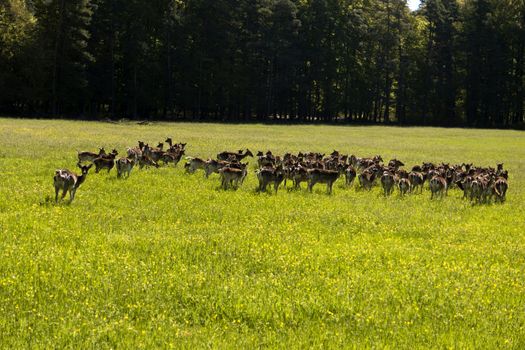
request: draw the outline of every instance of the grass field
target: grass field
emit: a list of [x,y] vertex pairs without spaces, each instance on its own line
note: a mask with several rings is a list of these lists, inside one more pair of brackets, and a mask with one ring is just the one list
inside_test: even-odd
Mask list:
[[[0,119],[0,348],[271,348],[507,348],[524,349],[525,341],[525,133],[513,131],[413,128],[188,124],[118,125],[87,122]],[[187,143],[187,155],[207,157],[222,151],[249,147],[253,151],[270,149],[276,153],[310,150],[330,153],[333,149],[362,156],[382,155],[385,160],[396,157],[411,165],[424,161],[471,162],[486,167],[503,161],[510,173],[508,199],[504,205],[471,206],[455,189],[443,200],[429,201],[430,191],[400,199],[397,194],[385,200],[377,187],[371,193],[343,188],[340,180],[329,197],[321,184],[312,193],[282,190],[277,194],[257,194],[252,160],[247,182],[237,191],[221,191],[217,174],[206,181],[201,173],[185,175],[181,162],[177,168],[134,170],[128,180],[117,180],[115,171],[109,175],[90,173],[71,206],[54,204],[52,178],[56,168],[75,167],[77,150],[116,149],[122,152],[140,139],[153,144],[169,136]]]

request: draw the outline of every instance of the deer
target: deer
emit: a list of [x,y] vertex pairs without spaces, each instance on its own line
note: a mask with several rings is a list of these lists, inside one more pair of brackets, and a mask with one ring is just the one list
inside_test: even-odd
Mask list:
[[356,171],[352,165],[349,165],[345,170],[345,183],[347,186],[351,186],[357,175]]
[[217,155],[217,159],[220,160],[231,160],[240,161],[249,156],[253,158],[253,154],[248,148],[243,154],[241,149],[237,153],[233,152],[229,152],[225,151],[218,154]]
[[265,155],[262,151],[259,151],[257,154],[258,165],[260,169],[261,168],[265,166],[273,166],[275,163],[275,158],[270,152]]
[[101,156],[95,159],[93,162],[95,166],[95,173],[99,173],[99,171],[103,169],[107,169],[109,174],[110,170],[114,167],[115,162],[115,158],[118,153],[115,149],[110,154],[105,156]]
[[124,174],[126,174],[126,178],[129,178],[130,173],[133,168],[135,164],[135,160],[133,159],[126,158],[122,157],[123,158],[119,158],[116,162],[117,176],[119,178],[123,177]]
[[163,164],[173,163],[175,168],[184,154],[185,152],[183,149],[176,152],[167,152],[162,155],[160,159],[165,163]]
[[204,168],[205,172],[205,177],[208,178],[213,173],[218,173],[221,168],[229,166],[232,163],[225,161],[219,161],[211,159],[210,159],[205,162]]
[[143,153],[140,147],[130,148],[128,147],[126,150],[127,156],[129,159],[133,159],[136,162],[138,162]]
[[370,191],[372,187],[376,177],[376,169],[372,167],[370,167],[366,169],[358,176],[358,178],[361,186],[365,189],[366,189]]
[[323,183],[327,184],[327,191],[330,195],[332,192],[333,183],[339,178],[340,174],[338,171],[331,170],[315,169],[308,169],[308,190],[312,193],[313,187],[316,183]]
[[138,159],[139,169],[143,169],[145,167],[154,166],[155,168],[159,168],[159,167],[158,163],[152,160],[151,158],[144,154]]
[[247,174],[246,166],[244,166],[244,169],[240,169],[231,167],[226,167],[219,169],[219,173],[221,177],[221,187],[225,190],[227,190],[229,186],[235,189],[237,189],[240,181],[242,185],[242,183]]
[[105,149],[103,148],[99,148],[99,150],[98,154],[96,153],[85,151],[87,152],[78,152],[78,162],[93,162],[93,160],[101,156],[106,155]]
[[387,167],[395,169],[393,170],[396,171],[401,167],[405,165],[404,163],[394,158],[395,159],[390,160]]
[[440,175],[436,175],[431,178],[429,184],[431,192],[431,201],[434,197],[439,195],[442,199],[447,189],[447,183],[445,179],[445,178]]
[[473,177],[469,175],[466,176],[462,179],[464,180],[459,181],[457,184],[460,189],[463,190],[463,199],[470,198],[470,194],[472,186],[473,178]]
[[291,172],[291,176],[293,181],[294,189],[298,190],[299,189],[301,188],[301,183],[304,182],[308,182],[308,169],[300,165],[293,168],[292,168]]
[[408,178],[404,177],[399,179],[398,186],[400,192],[400,196],[402,197],[407,194],[410,190],[411,186],[410,180]]
[[383,188],[384,194],[385,197],[389,196],[393,191],[395,183],[394,176],[390,171],[384,171],[382,176],[381,177],[380,181]]
[[266,188],[269,183],[273,183],[275,192],[277,194],[278,188],[284,179],[284,173],[281,167],[275,169],[267,167],[260,169],[257,173],[257,177],[259,181],[259,186],[258,190],[262,192],[266,192]]
[[163,147],[163,143],[159,143],[159,145],[155,148],[151,148],[147,143],[144,147],[143,153],[147,156],[151,158],[153,161],[158,162],[160,159],[165,153],[162,149]]
[[408,179],[410,182],[410,192],[416,192],[418,188],[420,189],[420,193],[422,193],[423,192],[424,176],[421,172],[413,171],[411,171],[408,175]]
[[498,177],[493,186],[493,189],[495,197],[495,202],[499,202],[501,203],[505,202],[506,198],[506,193],[508,189],[508,186],[507,179],[503,177]]
[[205,170],[206,161],[200,158],[189,157],[185,157],[187,161],[184,167],[187,173],[193,174],[196,170],[200,169]]
[[79,161],[77,165],[81,170],[81,175],[78,175],[73,172],[66,169],[59,169],[55,171],[54,179],[55,197],[55,202],[58,203],[58,199],[59,191],[62,190],[62,194],[61,199],[63,200],[67,192],[69,192],[70,196],[69,204],[73,201],[76,191],[85,180],[89,171],[93,164],[87,166],[83,166]]

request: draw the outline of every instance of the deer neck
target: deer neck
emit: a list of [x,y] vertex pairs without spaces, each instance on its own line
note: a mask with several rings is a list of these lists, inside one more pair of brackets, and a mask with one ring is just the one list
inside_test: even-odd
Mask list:
[[87,174],[84,174],[77,176],[77,181],[75,183],[75,187],[77,187],[78,188],[85,180],[87,176]]

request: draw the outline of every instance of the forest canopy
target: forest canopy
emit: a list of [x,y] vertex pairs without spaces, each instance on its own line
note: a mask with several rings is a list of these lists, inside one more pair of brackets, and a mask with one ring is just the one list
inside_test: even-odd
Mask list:
[[419,11],[410,11],[405,0],[19,0],[2,0],[0,4],[0,114],[12,116],[87,118],[119,118],[217,121],[383,123],[391,124],[490,127],[522,127],[524,123],[525,0],[423,0]]

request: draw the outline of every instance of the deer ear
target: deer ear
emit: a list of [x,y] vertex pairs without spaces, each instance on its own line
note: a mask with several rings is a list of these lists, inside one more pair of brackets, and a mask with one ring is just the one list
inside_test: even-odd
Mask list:
[[77,165],[77,167],[82,168],[82,166],[80,162],[78,162]]

